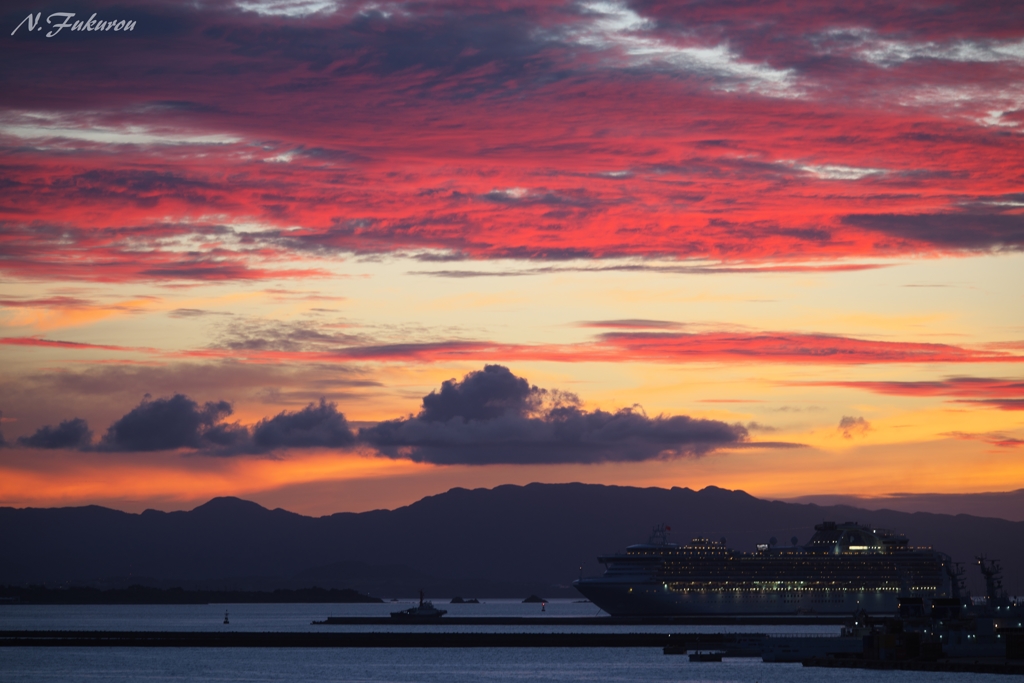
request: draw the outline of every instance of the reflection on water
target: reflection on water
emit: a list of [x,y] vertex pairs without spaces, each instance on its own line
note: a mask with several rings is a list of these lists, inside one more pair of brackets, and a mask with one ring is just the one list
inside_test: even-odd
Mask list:
[[221,683],[286,681],[290,683],[367,682],[452,683],[523,681],[668,682],[855,683],[981,683],[993,677],[984,675],[816,669],[804,669],[800,664],[767,664],[755,659],[727,659],[720,663],[692,663],[685,657],[663,655],[657,648],[575,649],[551,648],[382,649],[116,648],[4,648],[0,650],[0,669],[4,683],[104,683],[208,681]]

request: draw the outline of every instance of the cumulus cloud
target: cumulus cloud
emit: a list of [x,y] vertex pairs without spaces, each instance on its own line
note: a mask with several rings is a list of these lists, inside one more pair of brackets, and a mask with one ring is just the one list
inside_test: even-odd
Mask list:
[[38,429],[34,435],[17,440],[26,447],[133,452],[145,452],[184,449],[200,455],[229,456],[308,448],[347,448],[361,444],[375,449],[382,456],[442,464],[518,464],[628,462],[701,455],[725,446],[784,446],[793,444],[747,444],[749,430],[771,430],[762,424],[742,425],[678,415],[649,417],[638,405],[613,411],[583,409],[576,394],[534,386],[502,365],[489,365],[458,380],[449,380],[423,398],[420,413],[380,423],[354,433],[336,404],[323,398],[296,411],[283,411],[249,426],[227,421],[234,411],[227,401],[199,403],[183,394],[154,399],[148,395],[134,408],[113,423],[94,447],[86,420],[76,418]]
[[840,421],[838,429],[846,439],[851,439],[855,436],[864,436],[871,428],[870,423],[862,417],[843,416]]
[[236,424],[227,424],[222,421],[233,413],[231,405],[226,401],[208,402],[201,406],[187,396],[177,394],[169,398],[151,399],[147,397],[138,406],[111,425],[99,444],[99,449],[117,451],[154,451],[184,448],[200,449],[204,448],[237,446],[248,438],[248,431]]
[[[335,404],[322,399],[294,412],[283,411],[275,416],[262,419],[250,428],[238,423],[224,422],[234,412],[227,401],[209,402],[201,405],[183,394],[177,394],[169,398],[144,399],[138,406],[111,425],[97,447],[101,450],[144,452],[185,448],[204,455],[224,456],[265,453],[281,449],[324,447],[343,448],[354,444],[355,438],[344,416],[338,412]],[[28,439],[19,440],[25,445],[36,447],[88,447],[88,439],[68,444],[75,427],[88,429],[83,420],[63,422],[56,430],[46,426]]]
[[18,438],[18,444],[25,447],[45,449],[54,449],[69,448],[86,449],[90,447],[92,439],[92,433],[86,420],[78,418],[63,421],[56,427],[47,425],[38,429],[32,436]]
[[294,412],[283,411],[272,418],[266,418],[257,423],[252,430],[252,443],[257,450],[269,450],[280,448],[343,447],[352,445],[355,441],[355,436],[349,427],[344,415],[338,412],[336,405],[321,398],[318,404],[311,403],[301,410]]
[[422,399],[423,407],[418,418],[428,422],[446,422],[457,417],[467,420],[490,420],[507,414],[524,415],[538,408],[546,392],[530,385],[526,380],[515,376],[505,367],[498,365],[488,365],[481,371],[470,372],[460,383],[453,379],[443,382],[440,392],[433,391]]
[[746,428],[717,421],[678,416],[649,417],[638,407],[623,408],[615,412],[582,410],[578,397],[570,393],[537,388],[502,366],[491,365],[466,375],[462,381],[450,380],[423,398],[422,410],[415,416],[383,422],[359,431],[359,438],[388,457],[443,464],[492,464],[591,463],[613,461],[632,461],[700,455],[721,447],[745,442],[748,435]]

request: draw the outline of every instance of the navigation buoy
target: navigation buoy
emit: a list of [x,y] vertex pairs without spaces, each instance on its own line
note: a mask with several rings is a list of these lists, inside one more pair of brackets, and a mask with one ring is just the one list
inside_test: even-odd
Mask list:
[[228,611],[226,610],[225,612],[223,624],[229,624]]

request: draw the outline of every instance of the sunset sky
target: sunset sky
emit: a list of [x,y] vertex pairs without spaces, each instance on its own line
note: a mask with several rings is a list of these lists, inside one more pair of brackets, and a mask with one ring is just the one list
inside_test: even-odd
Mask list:
[[278,0],[30,3],[16,0],[0,10],[0,506],[103,505],[129,510],[190,508],[215,496],[232,495],[310,515],[395,507],[447,489],[540,481],[742,489],[759,497],[993,492],[1024,488],[1024,5],[1013,2],[699,2],[426,2]]

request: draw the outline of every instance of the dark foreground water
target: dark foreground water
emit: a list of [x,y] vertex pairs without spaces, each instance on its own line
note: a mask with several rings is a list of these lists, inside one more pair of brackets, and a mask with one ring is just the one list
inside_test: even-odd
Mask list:
[[549,649],[333,649],[51,648],[5,648],[0,651],[0,676],[5,683],[68,682],[178,682],[182,681],[253,682],[379,682],[568,681],[642,681],[646,683],[689,681],[788,683],[841,682],[845,683],[995,681],[1008,678],[977,674],[949,674],[855,670],[807,669],[798,664],[768,664],[756,659],[739,658],[716,663],[690,663],[686,657],[663,655],[659,649]]
[[[659,648],[518,648],[442,649],[424,648],[324,649],[252,648],[4,647],[0,649],[0,679],[1,683],[241,682],[404,682],[413,683],[491,681],[641,681],[645,683],[675,682],[848,683],[996,683],[1010,678],[995,675],[807,669],[798,664],[763,663],[758,659],[736,658],[717,663],[691,663],[686,656],[665,656]],[[380,605],[36,606],[0,605],[0,629],[171,630],[320,631],[361,630],[357,627],[312,626],[311,621],[339,615],[383,615],[412,603]],[[443,605],[452,614],[474,614],[483,616],[538,615],[540,606],[507,601],[489,601],[481,605]],[[834,633],[838,627],[656,627],[617,627],[622,631],[737,631],[783,633]],[[442,625],[393,627],[407,629],[497,631],[599,631],[604,627],[449,627]],[[594,606],[566,601],[549,603],[545,615],[594,615]],[[222,625],[225,607],[230,613],[230,625]],[[368,631],[394,630],[388,627],[362,627]]]

